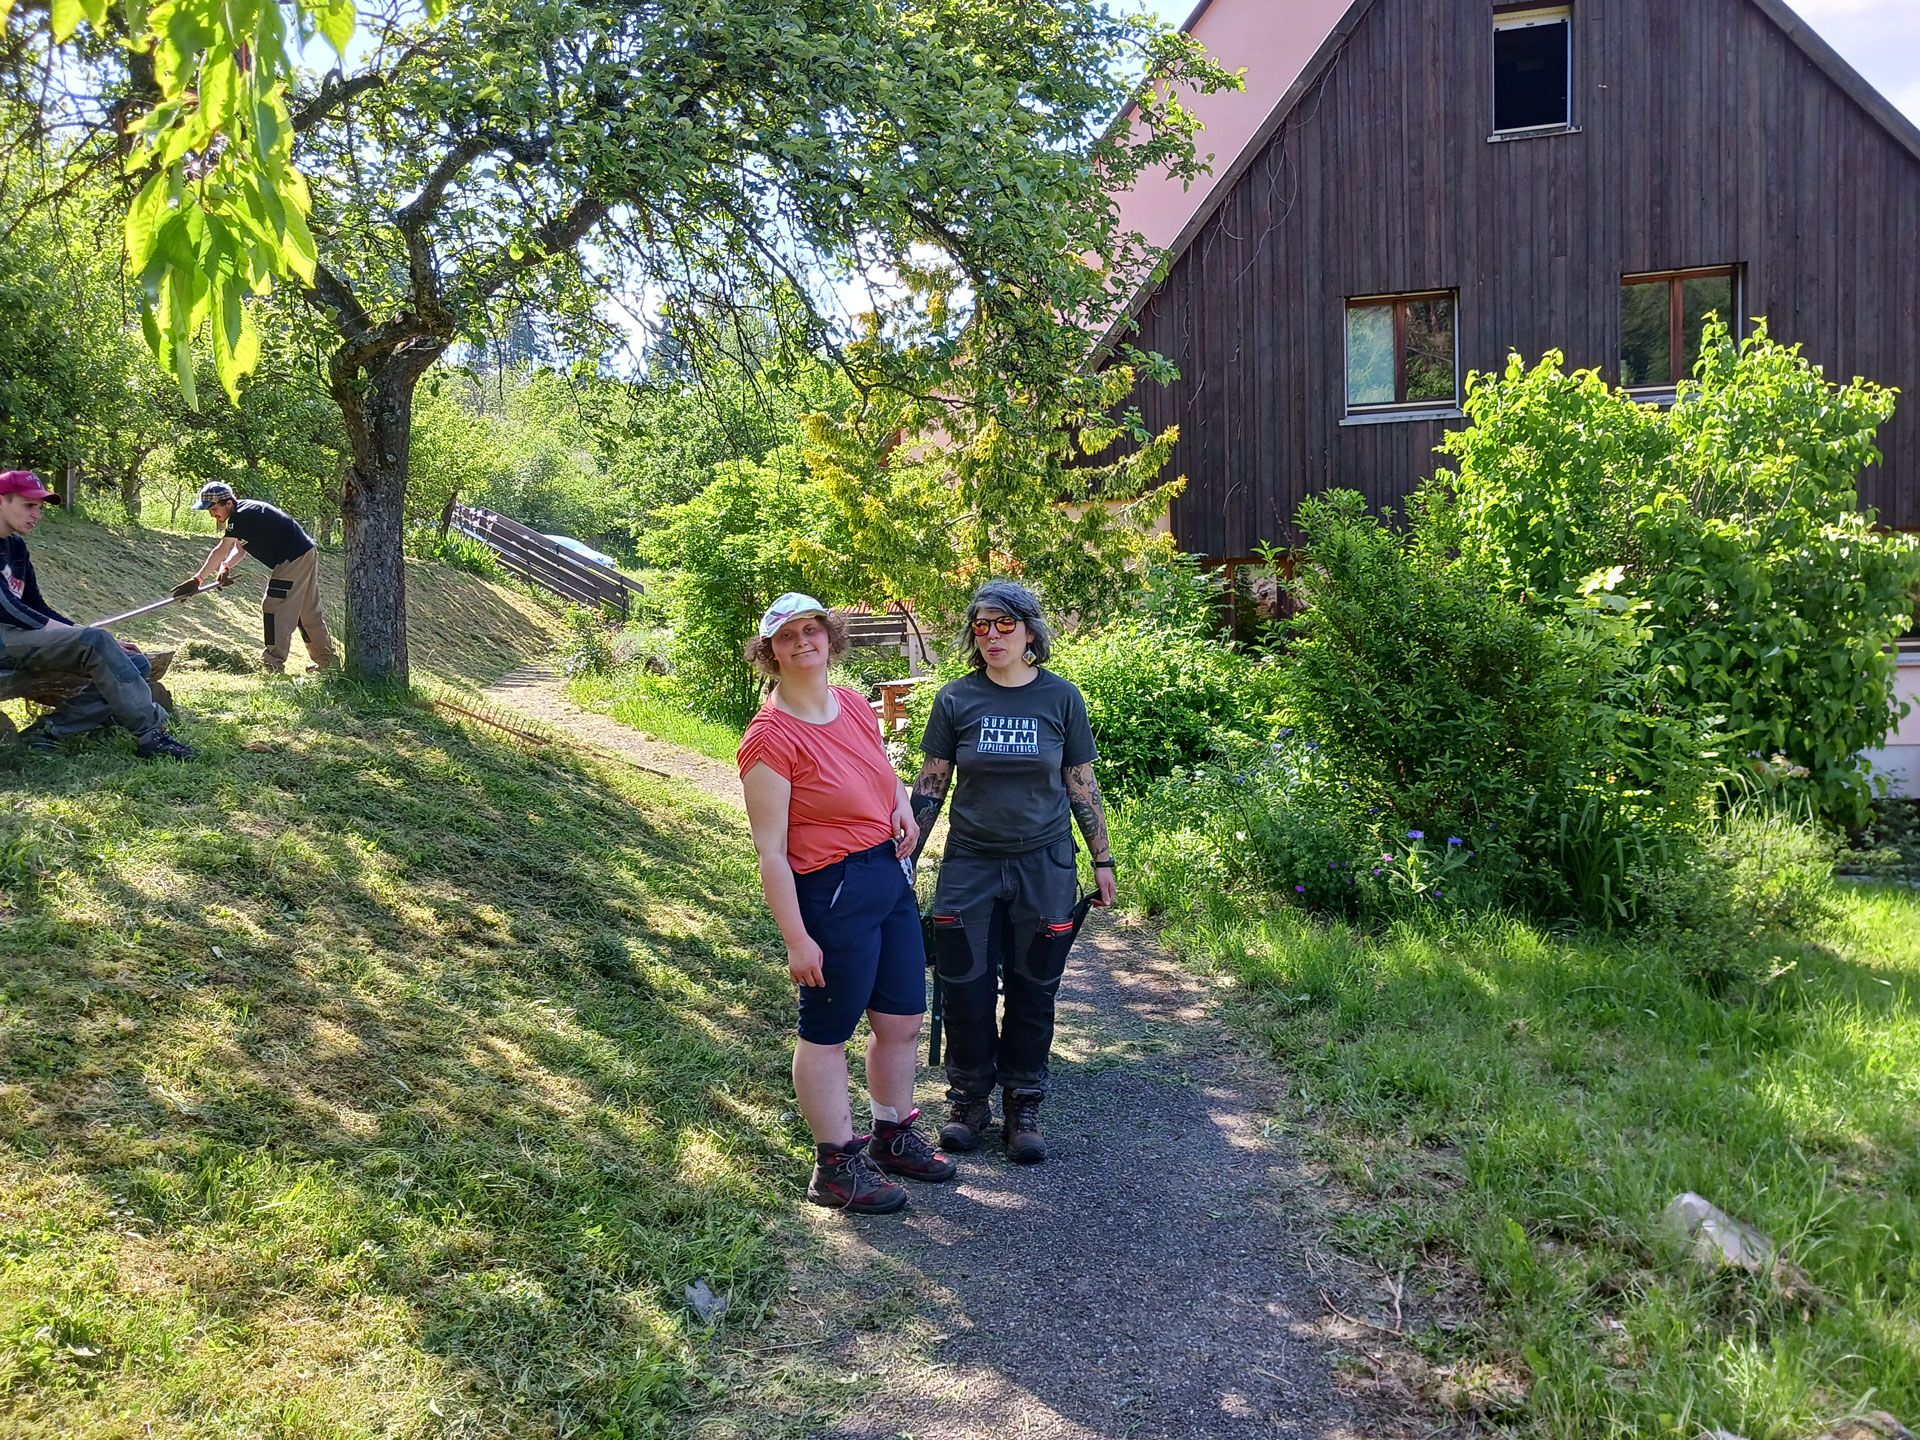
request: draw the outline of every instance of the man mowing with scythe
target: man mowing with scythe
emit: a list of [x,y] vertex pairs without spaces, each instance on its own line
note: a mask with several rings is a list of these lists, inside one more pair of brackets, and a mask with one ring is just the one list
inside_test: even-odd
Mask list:
[[204,510],[223,528],[223,535],[195,576],[176,587],[175,595],[191,594],[211,577],[236,562],[243,552],[269,567],[270,574],[262,600],[264,639],[262,666],[269,673],[283,673],[296,629],[302,637],[311,660],[309,671],[322,671],[336,664],[335,650],[320,607],[316,542],[292,516],[265,501],[238,498],[231,486],[215,480],[200,487],[193,509]]

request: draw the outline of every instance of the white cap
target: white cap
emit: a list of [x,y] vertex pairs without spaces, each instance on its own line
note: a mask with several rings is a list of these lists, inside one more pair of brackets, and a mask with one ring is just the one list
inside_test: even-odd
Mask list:
[[826,616],[829,612],[825,606],[811,596],[796,592],[787,592],[776,599],[762,615],[757,633],[763,638],[769,638],[792,619],[808,615]]

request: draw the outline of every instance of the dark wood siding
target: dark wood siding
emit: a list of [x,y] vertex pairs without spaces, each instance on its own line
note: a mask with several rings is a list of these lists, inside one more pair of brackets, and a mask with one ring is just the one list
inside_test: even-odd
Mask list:
[[1616,378],[1620,275],[1733,262],[1744,267],[1744,307],[1838,378],[1860,375],[1901,388],[1904,399],[1880,438],[1886,461],[1861,477],[1862,496],[1890,526],[1920,525],[1920,163],[1747,0],[1574,0],[1573,120],[1578,133],[1491,143],[1491,6],[1457,0],[1378,0],[1190,244],[1140,314],[1137,344],[1173,359],[1182,378],[1136,396],[1149,424],[1181,426],[1170,473],[1189,477],[1171,517],[1181,547],[1219,559],[1248,555],[1260,541],[1286,542],[1299,500],[1334,485],[1356,488],[1395,510],[1434,468],[1445,421],[1344,425],[1344,297],[1435,289],[1458,291],[1461,369],[1497,370],[1512,349],[1533,361],[1550,348]]

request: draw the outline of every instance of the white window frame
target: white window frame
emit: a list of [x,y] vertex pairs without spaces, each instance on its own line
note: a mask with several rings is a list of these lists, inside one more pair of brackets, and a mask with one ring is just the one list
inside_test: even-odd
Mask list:
[[1489,38],[1489,55],[1494,53],[1495,41],[1493,37],[1502,31],[1531,28],[1547,24],[1564,24],[1566,28],[1567,111],[1563,120],[1535,126],[1501,129],[1497,128],[1497,70],[1494,71],[1494,89],[1490,96],[1495,121],[1489,138],[1498,140],[1564,133],[1575,130],[1573,107],[1574,90],[1573,77],[1573,8],[1570,3],[1495,14]]

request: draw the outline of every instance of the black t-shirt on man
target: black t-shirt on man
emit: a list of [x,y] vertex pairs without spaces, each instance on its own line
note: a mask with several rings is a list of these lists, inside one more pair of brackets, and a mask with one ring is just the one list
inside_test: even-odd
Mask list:
[[920,747],[928,757],[954,762],[956,774],[949,823],[949,844],[968,852],[1004,856],[1018,855],[1071,837],[1071,815],[1062,768],[1091,762],[1097,754],[1082,695],[1073,684],[1042,668],[1024,687],[1002,687],[979,670],[945,685],[935,697]]
[[224,533],[226,537],[242,542],[248,555],[273,568],[304,555],[314,548],[314,541],[294,518],[273,505],[254,499],[236,500]]

